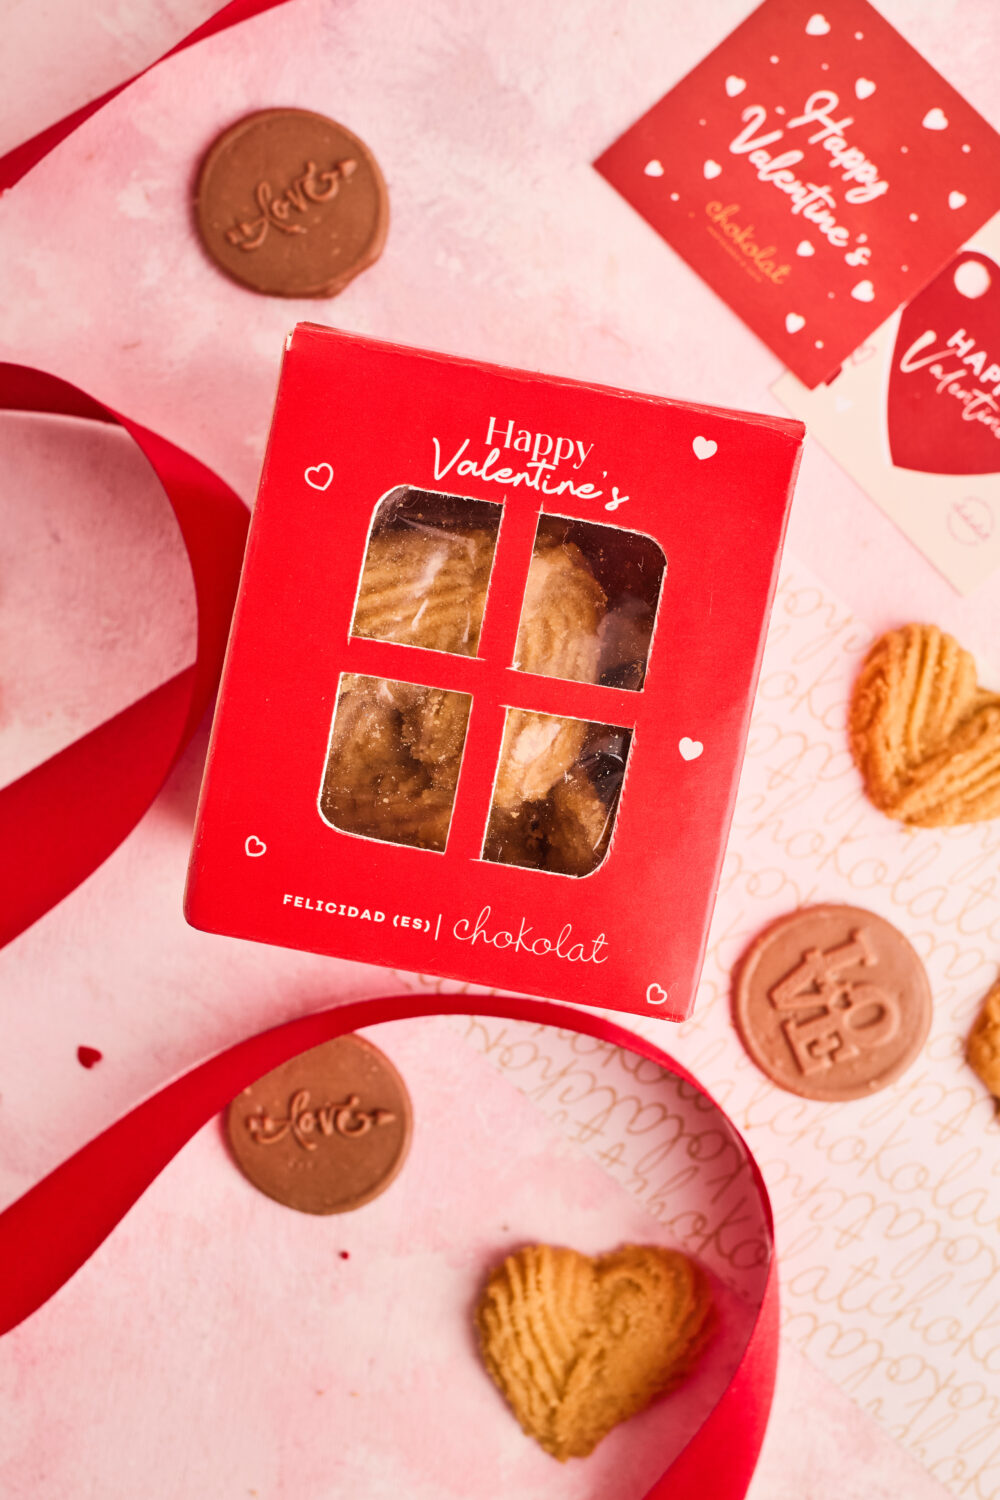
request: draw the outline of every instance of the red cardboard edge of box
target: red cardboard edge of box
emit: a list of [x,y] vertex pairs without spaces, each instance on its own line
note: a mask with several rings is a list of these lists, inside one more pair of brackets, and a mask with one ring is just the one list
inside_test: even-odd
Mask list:
[[[681,1020],[691,1011],[722,864],[804,428],[792,419],[734,412],[417,350],[304,323],[289,336],[244,566],[199,804],[185,904],[187,921],[204,930],[596,1006]],[[497,760],[483,738],[503,703],[579,718],[582,693],[592,695],[595,722],[628,723],[633,741],[610,854],[597,871],[581,879],[490,863],[467,852],[442,854],[343,834],[318,816],[317,801],[339,675],[359,670],[472,692],[473,711],[451,830],[477,822],[469,807],[487,809]],[[523,541],[542,507],[529,484],[501,487],[477,472],[435,483],[431,440],[443,455],[459,447],[480,462],[486,419],[512,418],[534,431],[583,434],[596,467],[572,472],[617,480],[630,503],[609,516],[593,496],[561,495],[544,511],[655,537],[668,562],[644,688],[633,693],[528,676],[510,667],[528,561]],[[353,606],[374,506],[400,483],[495,502],[502,515],[480,658],[456,657],[351,637]],[[328,489],[310,488],[303,474],[321,463],[334,470]],[[704,742],[704,753],[688,762],[676,751],[682,738]],[[716,445],[708,460],[695,456],[694,441]],[[562,470],[538,478],[559,484]]]

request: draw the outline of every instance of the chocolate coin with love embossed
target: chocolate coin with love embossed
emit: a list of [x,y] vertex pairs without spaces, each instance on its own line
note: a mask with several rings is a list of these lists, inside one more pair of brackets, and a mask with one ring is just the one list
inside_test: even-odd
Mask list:
[[387,1189],[403,1165],[410,1143],[412,1114],[408,1092],[398,1072],[383,1053],[364,1038],[352,1034],[336,1038],[286,1062],[243,1091],[229,1106],[226,1124],[231,1151],[245,1176],[265,1194],[292,1208],[315,1214],[333,1214],[357,1209]]
[[798,910],[776,921],[753,942],[737,971],[733,997],[734,1020],[745,1047],[758,1066],[779,1086],[808,1098],[833,1102],[863,1098],[895,1081],[915,1059],[930,1029],[932,995],[922,962],[906,938],[889,922],[871,912],[847,906],[823,905]]
[[215,263],[232,278],[255,291],[271,295],[302,298],[333,296],[379,257],[389,224],[386,185],[368,146],[343,126],[315,112],[291,108],[261,110],[238,121],[215,141],[202,163],[196,189],[195,220],[204,246]]

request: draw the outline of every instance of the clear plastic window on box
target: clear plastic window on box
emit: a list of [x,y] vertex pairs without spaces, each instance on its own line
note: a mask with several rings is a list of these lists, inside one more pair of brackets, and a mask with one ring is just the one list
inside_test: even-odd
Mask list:
[[[521,610],[512,666],[518,672],[639,692],[644,684],[666,563],[657,542],[620,527],[543,514],[539,519]],[[421,683],[345,674],[339,690],[319,807],[332,826],[355,835],[443,852],[455,804],[472,696]],[[596,712],[592,721],[534,711],[527,682],[523,705],[507,708],[482,859],[576,878],[594,872],[608,855],[624,781],[632,730],[604,722]],[[503,508],[497,504],[400,486],[376,507],[359,585],[352,630],[357,636],[465,656],[477,655]]]

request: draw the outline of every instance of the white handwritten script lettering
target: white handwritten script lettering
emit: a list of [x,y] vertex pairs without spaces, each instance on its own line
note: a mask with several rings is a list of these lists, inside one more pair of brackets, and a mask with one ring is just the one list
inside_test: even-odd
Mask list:
[[[846,205],[868,204],[888,192],[889,186],[877,167],[861,149],[850,144],[846,132],[854,122],[850,115],[837,120],[833,116],[839,105],[838,95],[829,90],[818,90],[809,97],[801,114],[780,125],[766,130],[767,112],[762,105],[751,105],[742,111],[743,128],[728,145],[731,154],[747,157],[759,180],[771,184],[790,198],[791,212],[814,225],[833,247],[844,250],[852,239],[849,229],[838,221],[836,196],[829,184],[800,178],[794,169],[805,159],[805,151],[795,146],[773,155],[769,148],[784,140],[787,132],[813,126],[805,141],[809,145],[821,145],[828,156],[825,165],[832,166],[848,186],[843,196]],[[854,265],[866,264],[871,252],[863,243],[852,252]]]
[[607,961],[607,955],[601,953],[608,945],[604,932],[592,939],[573,941],[572,923],[566,923],[556,937],[534,936],[534,927],[522,918],[516,931],[498,927],[490,928],[491,907],[487,905],[482,908],[476,920],[462,919],[454,925],[454,935],[457,940],[475,945],[479,943],[499,949],[512,949],[516,952],[539,956],[552,956],[571,963],[589,963],[600,964]]
[[934,330],[925,330],[901,355],[898,368],[904,375],[922,371],[934,381],[936,394],[953,397],[962,404],[961,420],[985,425],[995,438],[1000,438],[1000,363],[990,362],[985,349],[977,348],[975,339],[967,334],[965,329],[958,329],[942,347]]
[[[590,482],[569,478],[555,479],[551,477],[560,464],[571,462],[574,471],[579,471],[593,450],[593,443],[585,444],[581,439],[518,428],[513,418],[505,423],[491,415],[485,440],[489,452],[480,460],[466,456],[472,439],[466,437],[445,459],[438,437],[432,437],[434,452],[434,479],[439,482],[452,471],[461,478],[473,477],[510,488],[524,487],[549,496],[570,495],[578,499],[595,500],[605,495],[605,490]],[[619,485],[611,485],[611,498],[605,502],[604,508],[613,511],[630,499],[630,495],[620,493]],[[501,449],[512,449],[527,456],[520,461],[520,467],[514,468],[502,462]]]

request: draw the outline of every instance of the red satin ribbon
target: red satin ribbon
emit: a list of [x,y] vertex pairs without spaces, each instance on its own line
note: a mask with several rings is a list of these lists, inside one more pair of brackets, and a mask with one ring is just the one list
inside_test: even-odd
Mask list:
[[[297,1019],[236,1044],[166,1086],[107,1129],[0,1214],[0,1333],[6,1332],[37,1309],[82,1266],[181,1147],[248,1084],[302,1051],[359,1028],[418,1015],[468,1013],[468,997],[408,995],[357,1001]],[[772,1399],[777,1358],[778,1302],[774,1257],[772,1253],[765,1290],[751,1334],[736,1373],[714,1409],[679,1456],[648,1493],[646,1500],[744,1500],[763,1437]],[[663,1051],[622,1027],[578,1010],[541,1001],[484,996],[479,1014],[568,1028],[649,1059],[685,1080],[725,1114],[691,1075]],[[765,1184],[748,1149],[747,1154],[770,1234],[774,1234]]]
[[198,609],[198,644],[195,664],[0,791],[0,947],[11,940],[74,889],[118,846],[145,813],[201,718],[217,685],[238,581],[248,517],[240,498],[209,469],[179,448],[52,375],[20,365],[0,364],[0,408],[86,418],[120,425],[132,437],[151,464],[175,512],[190,558]]
[[239,22],[274,8],[285,0],[232,0],[147,67],[47,128],[0,158],[0,193],[11,187],[58,144],[95,113],[157,64],[209,36],[222,31]]
[[[248,517],[241,500],[213,472],[173,444],[52,375],[18,364],[0,364],[0,408],[85,418],[120,425],[129,433],[151,464],[175,512],[190,559],[198,607],[198,646],[195,664],[0,792],[0,946],[6,944],[72,891],[119,845],[148,809],[206,709],[218,681],[239,574]],[[0,158],[0,191],[8,189],[78,126],[150,69],[145,69]],[[276,6],[284,0],[233,0],[164,55],[170,57],[206,37]]]

